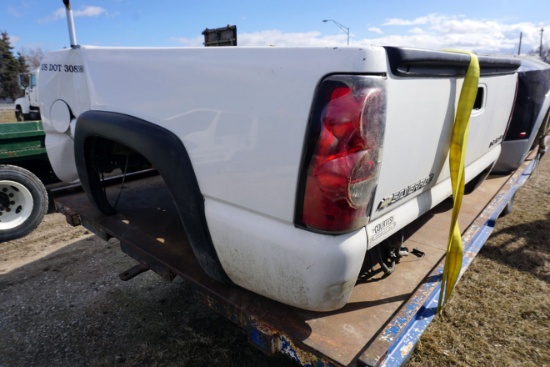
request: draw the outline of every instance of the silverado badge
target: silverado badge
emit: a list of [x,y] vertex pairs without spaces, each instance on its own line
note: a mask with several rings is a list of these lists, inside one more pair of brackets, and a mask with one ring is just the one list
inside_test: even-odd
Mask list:
[[396,192],[391,195],[384,197],[379,204],[377,210],[379,211],[384,209],[398,201],[404,198],[425,187],[433,180],[434,174],[432,173],[427,177],[418,181],[415,183],[406,187]]

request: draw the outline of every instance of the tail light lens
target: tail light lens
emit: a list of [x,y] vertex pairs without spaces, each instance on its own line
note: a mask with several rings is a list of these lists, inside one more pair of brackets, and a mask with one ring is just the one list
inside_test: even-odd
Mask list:
[[302,167],[302,174],[299,187],[297,208],[295,220],[297,225],[314,230],[340,233],[357,229],[366,224],[369,206],[376,186],[381,158],[386,114],[385,78],[377,76],[331,76],[323,81],[318,90],[311,117]]

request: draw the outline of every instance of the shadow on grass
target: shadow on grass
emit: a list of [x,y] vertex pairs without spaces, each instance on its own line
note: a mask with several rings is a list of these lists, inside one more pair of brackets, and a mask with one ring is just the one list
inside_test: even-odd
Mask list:
[[546,282],[550,282],[550,248],[549,244],[550,234],[550,212],[546,214],[546,219],[523,223],[507,227],[494,232],[490,239],[481,250],[479,255],[523,272],[529,273]]

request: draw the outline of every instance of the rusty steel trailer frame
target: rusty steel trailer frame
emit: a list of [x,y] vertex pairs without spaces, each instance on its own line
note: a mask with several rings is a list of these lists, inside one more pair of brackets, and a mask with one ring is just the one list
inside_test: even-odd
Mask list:
[[[81,224],[105,240],[114,237],[120,240],[121,249],[140,263],[122,274],[120,279],[129,279],[146,270],[153,270],[170,281],[178,274],[194,289],[193,295],[200,301],[247,331],[250,342],[267,354],[281,353],[305,366],[381,366],[392,367],[406,364],[420,336],[434,316],[437,304],[449,222],[449,202],[441,204],[404,231],[408,243],[426,254],[422,259],[415,258],[402,261],[391,276],[374,279],[359,279],[348,305],[335,312],[319,313],[295,309],[260,296],[236,286],[215,282],[204,273],[194,258],[173,204],[165,206],[161,203],[171,202],[170,192],[162,189],[163,181],[152,178],[126,183],[128,201],[119,203],[119,213],[109,217],[100,214],[80,192],[55,198],[57,210],[65,215],[71,225]],[[531,173],[537,162],[530,157],[512,176],[491,177],[464,201],[461,215],[468,228],[463,233],[465,255],[462,274],[467,268],[493,229],[496,219]],[[151,206],[147,207],[146,197],[156,195]],[[438,237],[437,244],[431,243],[433,237]],[[118,191],[109,195],[117,196]]]

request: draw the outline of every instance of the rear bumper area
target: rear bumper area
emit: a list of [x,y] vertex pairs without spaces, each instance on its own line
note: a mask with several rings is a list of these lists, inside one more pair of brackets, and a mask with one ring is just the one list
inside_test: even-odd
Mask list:
[[367,248],[366,233],[364,227],[349,234],[333,236],[318,234],[296,228],[290,223],[283,222],[207,198],[205,204],[206,217],[214,245],[223,268],[231,280],[237,285],[267,297],[299,308],[316,311],[329,311],[344,307],[357,280]]

